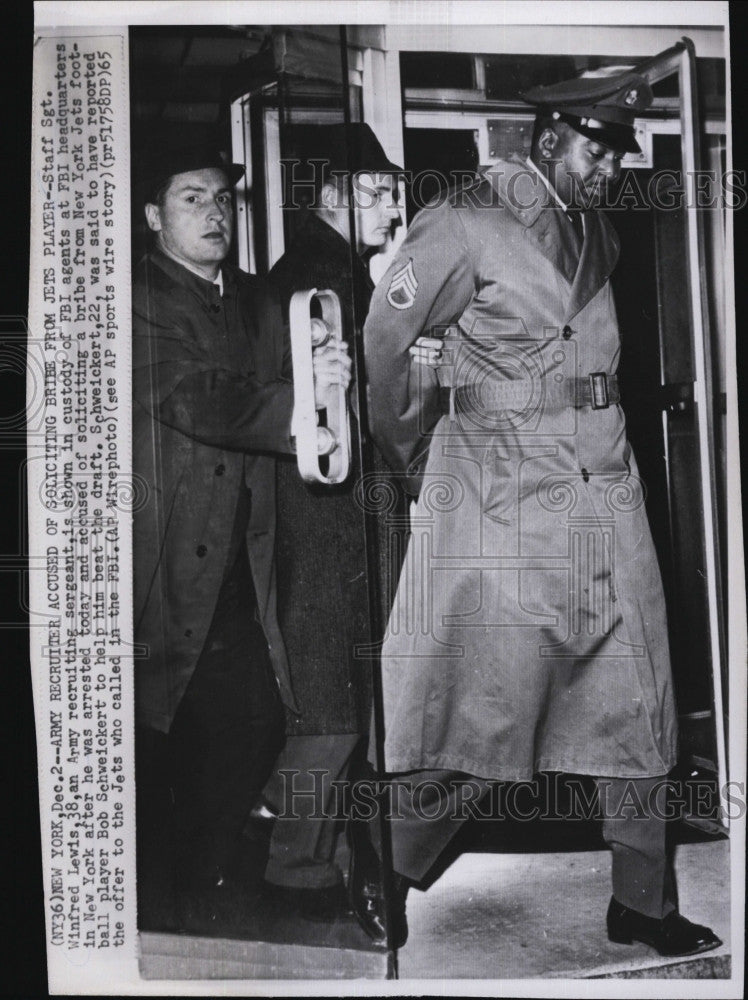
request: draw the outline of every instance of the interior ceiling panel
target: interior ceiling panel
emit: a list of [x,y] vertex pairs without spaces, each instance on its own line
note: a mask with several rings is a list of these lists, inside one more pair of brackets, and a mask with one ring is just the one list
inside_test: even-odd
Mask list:
[[186,102],[220,102],[222,96],[221,89],[221,79],[226,67],[216,66],[190,67],[179,67],[171,68],[160,66],[146,68],[136,81],[133,81],[133,91],[137,98],[145,101],[157,94],[163,100],[176,100]]
[[249,38],[241,37],[231,38],[219,37],[213,38],[197,37],[192,40],[184,60],[184,65],[233,65],[256,54],[261,46],[262,38]]
[[136,65],[146,64],[165,65],[175,65],[182,59],[185,47],[185,40],[184,35],[175,35],[171,37],[161,35],[154,37],[133,31],[131,49],[132,62]]
[[132,77],[132,93],[138,116],[143,120],[159,119],[169,121],[202,122],[216,122],[221,115],[225,101],[224,83],[231,73],[258,54],[266,42],[269,28],[233,28],[204,26],[188,28],[181,27],[133,30],[131,37]]
[[216,121],[219,113],[219,105],[215,103],[200,102],[188,103],[173,103],[169,102],[163,106],[161,116],[164,120],[176,122],[183,121],[192,122],[211,123]]

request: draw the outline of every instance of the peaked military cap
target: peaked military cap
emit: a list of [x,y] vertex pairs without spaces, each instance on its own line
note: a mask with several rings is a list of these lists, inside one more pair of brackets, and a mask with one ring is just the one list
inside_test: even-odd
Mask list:
[[599,77],[582,77],[547,86],[537,86],[520,95],[525,102],[535,105],[540,111],[565,122],[580,133],[616,150],[635,153],[642,152],[635,138],[634,121],[636,113],[646,110],[654,98],[647,78],[633,71],[613,76]]

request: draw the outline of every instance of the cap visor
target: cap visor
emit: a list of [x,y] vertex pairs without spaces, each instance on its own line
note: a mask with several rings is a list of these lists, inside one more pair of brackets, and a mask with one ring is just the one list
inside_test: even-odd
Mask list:
[[581,124],[578,119],[570,115],[561,114],[561,119],[571,126],[574,130],[587,137],[618,152],[629,153],[641,153],[642,151],[635,137],[634,128],[612,124],[604,128],[594,128]]

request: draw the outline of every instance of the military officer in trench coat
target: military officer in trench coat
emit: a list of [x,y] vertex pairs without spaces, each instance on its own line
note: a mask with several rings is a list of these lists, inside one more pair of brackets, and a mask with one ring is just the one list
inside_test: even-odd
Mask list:
[[[409,550],[382,650],[386,760],[404,818],[391,821],[395,870],[394,941],[400,945],[407,935],[404,905],[408,884],[422,880],[464,817],[453,808],[469,775],[484,789],[486,779],[527,780],[540,770],[594,775],[607,795],[603,833],[612,849],[613,891],[606,924],[612,941],[644,940],[663,954],[685,954],[714,948],[721,942],[710,932],[679,915],[665,845],[665,820],[648,802],[653,788],[675,764],[677,737],[663,593],[635,460],[627,440],[616,375],[620,346],[610,278],[618,253],[617,235],[595,205],[618,174],[623,153],[637,150],[633,116],[652,102],[646,79],[631,73],[613,78],[578,80],[538,89],[525,97],[539,108],[530,157],[498,162],[479,181],[422,210],[374,295],[365,330],[372,434],[393,468],[407,476],[417,496]],[[441,387],[434,369],[411,366],[409,350],[421,335],[444,338],[450,354],[450,388]],[[615,818],[616,809],[633,787],[647,818]],[[408,794],[418,782],[427,795]]]
[[[144,206],[154,245],[136,269],[133,285],[133,468],[148,488],[134,516],[134,565],[135,637],[146,653],[136,663],[137,718],[142,730],[168,734],[167,769],[173,799],[178,887],[204,898],[224,890],[241,871],[239,838],[246,815],[284,741],[284,705],[297,712],[276,612],[275,577],[275,454],[292,453],[291,420],[294,401],[289,344],[278,298],[267,284],[227,263],[233,227],[232,187],[244,171],[240,165],[226,164],[212,147],[173,144],[153,152]],[[319,400],[332,382],[348,383],[350,362],[344,350],[327,346],[314,353],[314,378]],[[139,768],[138,782],[149,780],[146,767]]]

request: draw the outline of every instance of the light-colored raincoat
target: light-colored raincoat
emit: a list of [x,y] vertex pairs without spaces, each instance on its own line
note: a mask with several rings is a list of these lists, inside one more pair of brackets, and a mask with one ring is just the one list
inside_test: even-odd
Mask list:
[[[581,256],[572,224],[536,175],[520,160],[500,163],[481,181],[420,212],[374,296],[366,327],[371,432],[393,467],[420,485],[409,548],[383,647],[386,770],[455,769],[482,776],[522,780],[541,770],[633,777],[665,774],[675,762],[676,730],[664,598],[639,479],[620,404],[594,410],[589,401],[589,373],[616,373],[620,344],[610,279],[618,254],[618,241],[607,219],[588,210]],[[451,406],[432,369],[412,364],[407,350],[419,336],[447,333],[453,362]]]

